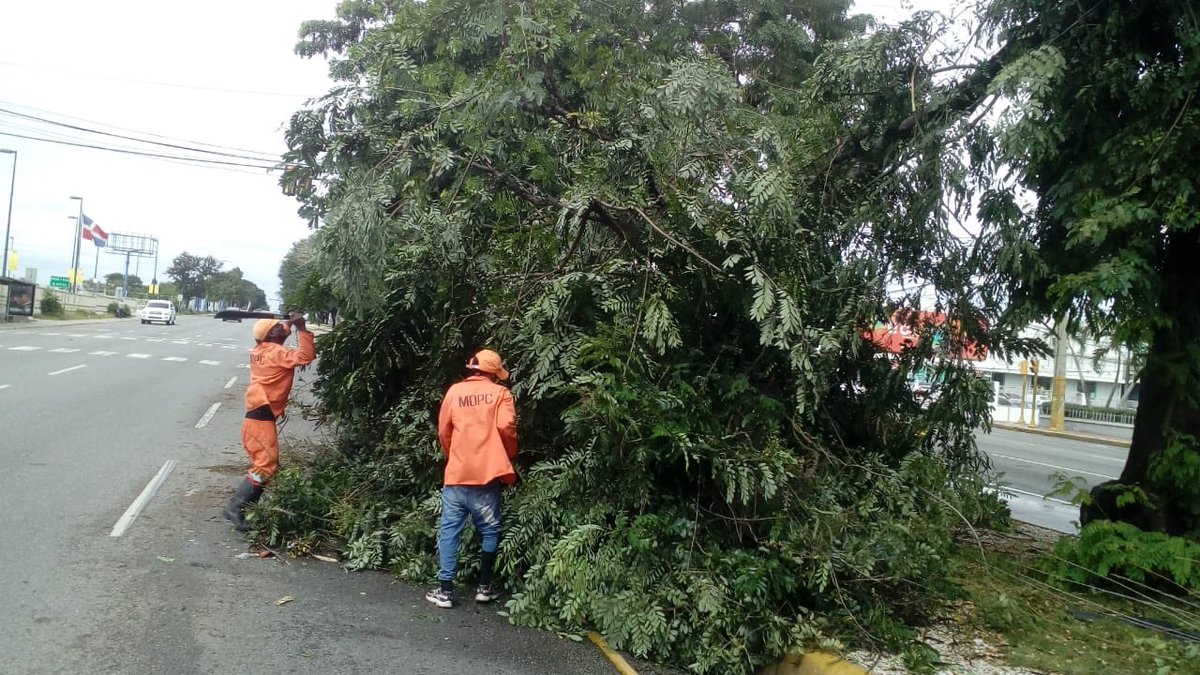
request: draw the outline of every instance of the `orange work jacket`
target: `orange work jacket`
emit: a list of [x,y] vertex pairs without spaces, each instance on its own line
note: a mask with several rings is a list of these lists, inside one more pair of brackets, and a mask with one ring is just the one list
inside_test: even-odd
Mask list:
[[474,375],[451,386],[444,397],[439,414],[439,440],[447,456],[444,478],[444,485],[485,485],[496,479],[511,485],[517,480],[511,461],[517,455],[517,436],[515,406],[512,396],[508,389],[481,375]]
[[284,413],[293,384],[295,368],[312,362],[315,358],[315,346],[313,333],[307,331],[298,331],[298,348],[291,349],[275,343],[264,341],[257,344],[250,353],[250,382],[246,391],[245,404],[246,410],[253,410],[268,404],[273,415],[278,418]]

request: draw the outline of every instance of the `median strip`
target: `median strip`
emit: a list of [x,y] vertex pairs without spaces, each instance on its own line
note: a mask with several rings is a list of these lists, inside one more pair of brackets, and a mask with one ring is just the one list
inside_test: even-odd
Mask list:
[[119,519],[110,533],[110,537],[120,537],[126,532],[149,501],[155,494],[167,477],[177,464],[177,460],[168,460]]

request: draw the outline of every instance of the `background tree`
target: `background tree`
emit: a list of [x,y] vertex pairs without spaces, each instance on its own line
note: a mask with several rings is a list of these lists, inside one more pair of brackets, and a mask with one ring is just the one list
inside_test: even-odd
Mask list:
[[[111,288],[121,288],[125,283],[125,275],[121,272],[115,272],[104,275],[105,285]],[[145,286],[138,276],[131,274],[128,278],[129,287],[128,291],[130,294],[146,290]]]
[[317,239],[321,234],[318,232],[294,243],[292,247],[281,263],[279,272],[280,292],[284,310],[295,308],[319,313],[323,317],[335,309],[336,305],[328,284],[323,281],[323,272],[317,260]]
[[184,295],[184,305],[189,304],[192,298],[201,298],[206,297],[208,282],[223,268],[223,263],[210,256],[202,257],[190,254],[185,251],[176,257],[165,273],[169,278],[174,280],[178,286],[180,294]]
[[1014,55],[995,87],[1012,103],[997,127],[997,145],[982,167],[988,174],[1004,164],[1018,168],[1020,185],[1036,195],[1036,207],[1026,210],[1013,191],[991,181],[982,212],[987,223],[1018,232],[1022,241],[1003,253],[1015,281],[1010,285],[1014,311],[1025,316],[1058,315],[1070,308],[1084,325],[1127,345],[1147,345],[1133,439],[1120,483],[1143,488],[1159,515],[1141,524],[1180,533],[1200,529],[1200,269],[1200,193],[1196,186],[1195,158],[1200,156],[1200,23],[1194,3],[1168,0],[1103,1],[1091,3],[997,0],[990,5],[988,19],[1008,40]]

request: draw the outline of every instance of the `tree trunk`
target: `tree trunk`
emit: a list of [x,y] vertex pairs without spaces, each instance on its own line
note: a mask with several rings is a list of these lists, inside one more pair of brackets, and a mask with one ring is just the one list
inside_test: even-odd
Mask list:
[[1141,486],[1157,503],[1158,518],[1153,519],[1172,533],[1181,533],[1200,525],[1196,516],[1200,511],[1200,486],[1168,476],[1152,476],[1155,462],[1173,436],[1180,434],[1200,435],[1200,354],[1196,348],[1200,333],[1200,239],[1200,228],[1184,233],[1172,233],[1163,258],[1158,312],[1169,320],[1161,323],[1154,333],[1141,378],[1141,392],[1129,455],[1120,478],[1120,484]]

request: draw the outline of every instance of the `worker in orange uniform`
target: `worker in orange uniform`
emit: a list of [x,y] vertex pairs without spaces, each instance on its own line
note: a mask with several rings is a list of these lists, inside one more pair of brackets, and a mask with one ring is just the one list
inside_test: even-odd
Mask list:
[[491,350],[481,350],[470,359],[466,367],[472,372],[467,378],[451,386],[444,398],[439,413],[439,441],[447,457],[445,470],[438,547],[440,561],[439,586],[426,594],[426,599],[438,607],[453,607],[459,540],[468,515],[482,536],[480,573],[475,595],[476,602],[490,602],[498,597],[491,584],[497,554],[501,527],[501,493],[503,486],[515,484],[516,476],[512,463],[517,453],[517,436],[515,406],[511,392],[502,383],[510,377],[499,354]]
[[[246,411],[242,427],[242,442],[252,466],[223,511],[224,517],[239,531],[247,531],[249,527],[242,512],[260,499],[264,487],[277,471],[279,462],[277,421],[283,416],[293,384],[295,368],[311,363],[315,358],[314,335],[307,330],[303,313],[293,312],[289,321],[262,319],[254,324],[253,333],[256,344],[250,354],[250,380],[245,397]],[[292,349],[282,346],[293,328],[298,333],[298,348]]]

